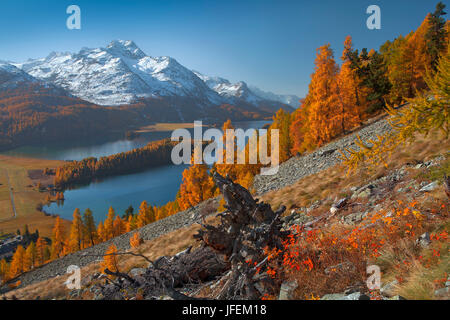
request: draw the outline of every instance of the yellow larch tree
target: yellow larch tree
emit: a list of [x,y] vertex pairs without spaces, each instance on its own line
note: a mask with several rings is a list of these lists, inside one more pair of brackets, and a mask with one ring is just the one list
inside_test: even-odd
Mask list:
[[47,261],[49,257],[46,256],[46,252],[48,248],[48,245],[45,239],[40,237],[39,237],[36,242],[36,258],[35,260],[36,266],[39,266],[43,264]]
[[13,255],[10,266],[9,271],[9,278],[14,278],[21,274],[24,270],[24,262],[25,250],[22,245],[19,245],[16,249],[15,253]]
[[113,272],[117,272],[118,270],[117,247],[113,244],[106,250],[103,261],[101,265],[101,273],[102,271],[103,273],[106,268],[111,271]]
[[69,240],[69,244],[70,252],[75,252],[81,250],[83,247],[83,224],[80,211],[77,207],[73,214],[73,218],[70,231]]
[[104,222],[105,237],[104,241],[108,240],[114,237],[114,226],[115,212],[113,208],[111,206],[108,211],[107,217]]
[[31,242],[28,246],[26,250],[25,250],[23,267],[24,271],[28,271],[35,267],[36,265],[36,246],[34,242]]
[[64,228],[62,224],[59,216],[57,216],[55,222],[55,223],[52,234],[51,253],[51,259],[53,260],[61,257],[64,255],[66,243],[66,236]]

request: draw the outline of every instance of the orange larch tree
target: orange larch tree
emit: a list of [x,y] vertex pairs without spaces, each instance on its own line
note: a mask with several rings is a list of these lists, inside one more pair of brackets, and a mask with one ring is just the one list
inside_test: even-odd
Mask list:
[[135,232],[130,238],[130,245],[132,248],[136,248],[140,246],[143,242],[142,238],[141,237],[139,232]]
[[103,222],[100,222],[97,227],[97,232],[99,240],[99,242],[103,242],[107,240],[107,238]]
[[16,249],[16,250],[12,258],[9,270],[9,278],[13,278],[21,274],[24,270],[24,262],[25,250],[22,245],[19,245]]
[[61,257],[64,255],[66,243],[66,236],[64,228],[62,224],[59,216],[57,216],[55,222],[55,223],[52,234],[51,253],[51,259],[53,260]]
[[101,265],[101,273],[102,271],[103,273],[106,268],[109,270],[113,272],[118,272],[117,248],[113,243],[107,250],[105,253],[104,259]]
[[318,48],[315,63],[315,69],[312,75],[307,96],[301,110],[294,115],[294,121],[290,128],[291,134],[293,134],[293,146],[292,151],[295,153],[318,147],[328,142],[334,137],[341,132],[341,125],[339,117],[339,105],[337,93],[337,78],[339,68],[336,63],[333,56],[333,52],[329,44]]
[[92,246],[98,242],[98,236],[92,211],[88,208],[84,211],[83,218],[83,243],[84,247],[87,247]]
[[69,242],[70,252],[75,252],[81,250],[83,247],[83,224],[80,211],[77,207],[73,214],[73,218],[71,226],[69,238]]
[[47,261],[49,257],[46,256],[47,243],[46,240],[40,237],[39,237],[36,242],[36,266],[39,266],[43,264]]
[[207,199],[211,198],[214,194],[214,189],[215,185],[213,180],[211,176],[208,172],[208,168],[206,164],[193,164],[189,168],[184,170],[182,174],[182,183],[180,187],[179,194],[178,203],[181,210],[185,210]]
[[36,246],[34,242],[31,242],[25,251],[24,258],[23,268],[25,272],[30,270],[35,267],[36,267]]
[[121,217],[117,215],[114,221],[113,225],[114,233],[114,237],[116,237],[126,232],[126,227],[125,223],[121,218]]
[[344,45],[343,53],[341,59],[343,63],[340,69],[337,79],[337,88],[338,106],[340,110],[338,114],[338,122],[341,126],[340,131],[345,134],[349,130],[361,124],[364,112],[367,106],[365,102],[365,94],[361,87],[361,81],[357,74],[357,70],[353,68],[353,64],[351,60],[351,56],[353,52],[352,43],[352,38],[347,35]]
[[104,222],[105,237],[104,241],[108,240],[114,237],[114,226],[115,212],[113,208],[111,207],[110,207],[108,212],[107,217]]

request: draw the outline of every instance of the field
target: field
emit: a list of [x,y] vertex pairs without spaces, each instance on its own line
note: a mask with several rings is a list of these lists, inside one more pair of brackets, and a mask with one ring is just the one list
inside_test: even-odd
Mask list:
[[[186,129],[190,129],[194,128],[194,123],[157,123],[145,126],[144,126],[135,131],[139,133],[152,132],[166,132],[184,128]],[[203,124],[202,127],[203,127],[207,126]]]
[[4,170],[0,170],[0,220],[2,220],[13,217],[13,211],[11,203],[10,194],[10,188],[7,173],[7,171],[3,169]]
[[[53,224],[53,218],[45,216],[42,212],[39,212],[36,208],[38,204],[44,201],[46,193],[37,191],[36,185],[38,180],[32,180],[29,175],[29,172],[36,172],[32,170],[41,170],[47,168],[53,168],[64,163],[60,161],[26,158],[18,158],[0,155],[0,234],[10,232],[14,232],[18,229],[22,229],[26,223],[31,231],[38,229],[42,235],[46,236],[50,235]],[[11,187],[16,214],[15,217],[10,194]]]

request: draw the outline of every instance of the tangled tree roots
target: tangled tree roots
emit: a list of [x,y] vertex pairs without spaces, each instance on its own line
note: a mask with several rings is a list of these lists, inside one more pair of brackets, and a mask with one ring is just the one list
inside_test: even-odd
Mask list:
[[269,205],[254,199],[248,190],[226,178],[216,173],[214,177],[216,183],[222,193],[226,203],[224,212],[217,214],[221,222],[216,226],[206,224],[203,220],[202,229],[193,237],[202,242],[201,246],[193,251],[189,249],[173,257],[162,257],[153,262],[143,275],[134,277],[117,272],[105,271],[110,275],[114,276],[118,279],[103,287],[102,294],[107,299],[128,298],[138,292],[146,298],[157,297],[165,294],[174,299],[195,299],[185,294],[180,293],[177,289],[193,283],[199,284],[216,279],[218,283],[223,284],[218,294],[209,298],[222,299],[257,299],[267,293],[272,293],[277,289],[275,284],[265,271],[268,260],[264,250],[282,249],[282,242],[290,232],[281,230],[282,226],[280,216],[285,210],[284,206],[274,213]]

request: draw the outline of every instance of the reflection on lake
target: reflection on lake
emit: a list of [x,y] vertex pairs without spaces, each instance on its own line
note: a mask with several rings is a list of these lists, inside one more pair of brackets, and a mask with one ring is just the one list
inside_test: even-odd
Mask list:
[[75,208],[79,208],[83,214],[85,208],[90,208],[93,212],[95,220],[98,222],[105,219],[109,207],[114,207],[116,214],[122,215],[129,205],[132,205],[136,213],[143,199],[150,204],[159,206],[175,199],[175,197],[182,180],[182,171],[188,166],[182,165],[179,166],[171,165],[152,169],[147,171],[108,178],[98,182],[93,182],[88,185],[74,189],[65,191],[64,194],[65,200],[60,207],[57,203],[53,203],[49,206],[44,207],[44,210],[49,213],[60,214],[62,218],[71,219]]
[[[68,190],[64,193],[65,201],[59,207],[57,202],[43,208],[48,213],[58,214],[67,219],[72,219],[73,212],[77,207],[83,213],[86,208],[92,209],[96,222],[103,221],[110,207],[114,207],[116,214],[122,215],[128,206],[132,205],[136,213],[143,199],[150,204],[159,206],[174,200],[182,180],[182,171],[188,166],[184,165],[177,166],[173,165],[168,165],[136,173],[107,178],[101,181],[96,181],[84,186],[77,187],[76,189]],[[95,139],[80,141],[71,141],[34,146],[27,146],[4,152],[2,154],[20,157],[29,157],[59,160],[80,160],[87,157],[100,157],[127,151],[145,146],[148,142],[170,137],[171,131],[165,132],[154,132],[144,133],[135,139],[129,140],[117,137],[111,141]],[[270,121],[247,121],[233,123],[234,127],[246,130],[250,128],[259,129]],[[192,135],[193,129],[188,129]]]

